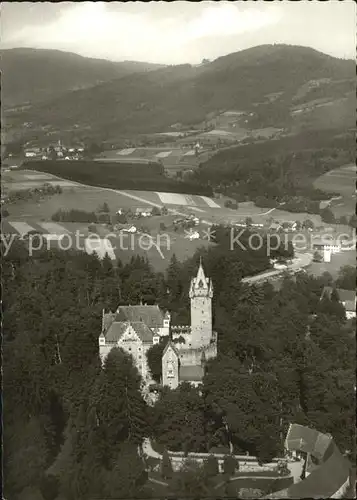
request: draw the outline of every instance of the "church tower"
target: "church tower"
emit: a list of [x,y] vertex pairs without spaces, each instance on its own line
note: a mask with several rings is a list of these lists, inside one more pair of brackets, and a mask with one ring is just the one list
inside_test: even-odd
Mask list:
[[213,290],[212,281],[205,276],[201,260],[196,277],[191,280],[191,283],[189,295],[191,303],[191,331],[192,337],[191,342],[193,348],[209,345],[212,337],[212,304]]

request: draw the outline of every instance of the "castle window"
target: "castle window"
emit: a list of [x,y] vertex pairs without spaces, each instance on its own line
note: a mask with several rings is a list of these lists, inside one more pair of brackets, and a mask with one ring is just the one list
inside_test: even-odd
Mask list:
[[174,378],[174,374],[173,370],[168,370],[167,377],[170,378]]
[[142,358],[141,354],[140,356],[139,354],[138,359],[141,360]]

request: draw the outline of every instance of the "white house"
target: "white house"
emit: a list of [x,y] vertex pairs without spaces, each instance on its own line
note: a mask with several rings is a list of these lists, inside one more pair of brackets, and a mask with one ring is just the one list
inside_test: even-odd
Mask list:
[[312,236],[311,240],[312,244],[312,249],[322,253],[324,262],[331,262],[331,254],[341,253],[341,241],[337,240],[332,237],[327,238],[317,236],[317,237]]
[[196,239],[199,239],[200,236],[198,232],[197,231],[194,231],[190,232],[187,236],[190,241],[192,241]]

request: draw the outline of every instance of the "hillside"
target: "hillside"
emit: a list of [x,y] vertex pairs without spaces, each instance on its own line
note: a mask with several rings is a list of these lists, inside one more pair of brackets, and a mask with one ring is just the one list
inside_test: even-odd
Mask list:
[[99,59],[86,58],[73,53],[52,50],[23,48],[16,49],[0,50],[2,78],[3,105],[7,107],[36,102],[51,98],[67,91],[91,86],[130,74],[157,68],[160,65],[153,65],[146,63],[126,61],[122,62],[115,62]]
[[[11,126],[18,126],[25,122],[31,122],[33,127],[52,126],[58,130],[68,130],[75,124],[92,132],[124,133],[136,134],[162,131],[177,122],[189,125],[201,123],[209,116],[228,110],[240,110],[253,113],[247,127],[259,128],[272,126],[286,128],[297,127],[291,112],[298,106],[303,106],[322,95],[328,100],[341,99],[350,96],[354,88],[355,69],[353,61],[336,59],[308,48],[280,45],[268,45],[249,49],[219,58],[211,63],[196,67],[185,65],[162,68],[148,73],[132,74],[85,89],[69,92],[45,104],[39,104],[18,114],[11,114]],[[344,119],[349,124],[351,118],[348,114]],[[304,126],[305,120],[298,121],[298,126]],[[334,128],[335,124],[332,116],[330,127]],[[353,109],[349,111],[353,118]]]

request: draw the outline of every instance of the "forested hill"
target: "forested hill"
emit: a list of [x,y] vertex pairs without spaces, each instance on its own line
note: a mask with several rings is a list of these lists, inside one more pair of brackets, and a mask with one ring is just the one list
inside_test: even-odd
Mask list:
[[74,89],[85,88],[129,74],[158,68],[161,65],[129,61],[119,62],[83,57],[73,53],[54,50],[24,48],[0,50],[2,81],[3,106],[12,106],[41,101]]
[[[212,62],[196,67],[186,65],[163,68],[153,72],[130,75],[86,89],[67,93],[45,105],[38,105],[22,113],[17,120],[30,121],[38,125],[49,125],[67,127],[77,124],[99,130],[110,126],[112,131],[136,133],[157,132],[177,122],[186,124],[201,123],[209,114],[234,109],[258,112],[262,104],[260,122],[264,123],[270,117],[276,127],[289,124],[291,107],[322,97],[340,98],[354,91],[355,68],[353,61],[337,59],[308,48],[280,45],[267,45],[249,49],[222,57]],[[268,97],[274,93],[274,100]]]
[[296,212],[320,213],[320,201],[333,195],[313,188],[313,181],[319,176],[332,169],[354,161],[355,153],[355,135],[353,130],[321,130],[314,130],[287,136],[274,140],[228,148],[220,151],[208,161],[202,163],[194,175],[194,180],[199,183],[211,185],[214,191],[233,197],[238,201],[252,200],[260,207],[278,207],[280,203],[284,203],[284,210]]
[[[172,258],[166,276],[154,272],[145,259],[136,256],[130,263],[113,268],[109,257],[100,262],[95,256],[79,252],[39,251],[30,258],[23,241],[14,241],[3,260],[2,277],[6,293],[3,300],[4,470],[4,497],[13,500],[64,500],[158,498],[147,479],[137,447],[145,437],[151,436],[168,449],[208,452],[212,447],[227,446],[226,421],[229,425],[236,454],[248,451],[258,455],[262,463],[283,452],[281,436],[292,421],[310,426],[332,434],[341,451],[348,450],[355,456],[355,401],[352,396],[355,383],[355,345],[354,326],[346,325],[344,307],[334,298],[320,300],[323,285],[332,285],[332,277],[327,274],[318,279],[301,272],[294,280],[286,278],[280,291],[276,293],[272,286],[250,287],[241,283],[241,277],[265,267],[268,261],[266,250],[243,251],[238,247],[232,251],[225,241],[229,240],[228,231],[220,228],[219,245],[203,253],[203,264],[214,285],[214,326],[219,336],[219,357],[209,362],[201,396],[196,388],[183,385],[175,391],[163,391],[158,403],[149,409],[140,392],[141,379],[131,357],[118,350],[110,354],[102,370],[98,354],[98,336],[100,331],[102,308],[112,309],[121,304],[156,303],[173,313],[173,319],[188,321],[189,307],[187,294],[190,278],[197,269],[199,254],[183,264]],[[355,269],[343,270],[336,286],[353,287],[356,279]],[[193,491],[183,485],[179,495],[170,485],[167,497],[188,498]]]

